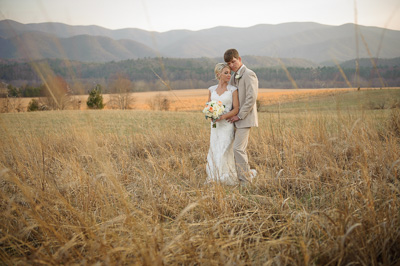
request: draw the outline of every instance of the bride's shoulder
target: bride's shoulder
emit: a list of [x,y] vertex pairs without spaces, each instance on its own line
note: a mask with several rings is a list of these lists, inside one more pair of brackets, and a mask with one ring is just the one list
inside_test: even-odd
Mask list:
[[218,86],[219,85],[214,85],[208,88],[208,90],[212,92],[216,90]]
[[227,88],[229,91],[233,92],[238,89],[236,88],[238,87],[236,87],[232,85],[228,85]]

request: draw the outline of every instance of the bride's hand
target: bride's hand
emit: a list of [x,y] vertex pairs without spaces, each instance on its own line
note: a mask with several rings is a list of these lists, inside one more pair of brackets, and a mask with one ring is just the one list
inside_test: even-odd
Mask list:
[[219,117],[220,118],[215,121],[218,122],[225,119],[225,117],[226,116],[222,115]]

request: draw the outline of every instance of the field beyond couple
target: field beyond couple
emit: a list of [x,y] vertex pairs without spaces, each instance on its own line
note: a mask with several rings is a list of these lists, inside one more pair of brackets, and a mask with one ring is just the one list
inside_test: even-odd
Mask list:
[[[138,92],[131,93],[129,98],[131,102],[130,109],[139,110],[155,110],[159,109],[156,103],[164,100],[168,100],[168,110],[173,111],[197,111],[203,109],[208,97],[208,89],[190,89],[186,90],[174,90],[160,91]],[[262,105],[270,105],[280,103],[284,103],[296,101],[300,99],[312,99],[323,96],[330,96],[353,91],[356,89],[330,88],[328,89],[259,89],[259,95],[258,99]],[[88,108],[86,104],[89,95],[75,95],[70,98],[80,102],[79,107],[73,106],[74,109],[87,110]],[[113,109],[112,99],[122,95],[108,94],[103,94],[103,100],[105,104],[104,109]],[[18,98],[21,102],[21,110],[27,110],[28,105],[32,98]],[[127,97],[123,95],[122,97]]]
[[[148,102],[157,97],[167,98],[171,103],[170,110],[177,111],[194,111],[203,109],[208,97],[208,89],[191,89],[187,90],[178,90],[154,92],[140,92],[132,94],[135,99],[134,109],[145,110],[151,109]],[[332,95],[355,90],[353,89],[345,89],[342,88],[338,89],[259,89],[258,100],[264,104],[268,105],[293,101],[296,101],[300,99]]]
[[101,110],[67,110],[0,114],[0,246],[0,260],[5,264],[94,264],[185,265],[190,264],[221,265],[396,265],[400,260],[400,89],[353,90],[340,93],[327,93],[323,95],[293,94],[293,98],[267,104],[269,94],[260,94],[259,127],[252,129],[248,149],[251,167],[257,169],[258,177],[247,187],[229,187],[218,184],[204,185],[206,174],[205,166],[209,143],[210,125],[201,112],[206,98],[196,112],[191,111]]

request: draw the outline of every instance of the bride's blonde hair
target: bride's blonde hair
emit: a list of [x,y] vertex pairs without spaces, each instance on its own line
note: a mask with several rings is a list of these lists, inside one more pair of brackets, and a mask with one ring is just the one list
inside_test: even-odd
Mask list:
[[228,64],[226,63],[219,63],[217,64],[216,65],[214,70],[215,76],[215,77],[218,81],[219,80],[219,76],[224,68],[228,67],[229,68]]

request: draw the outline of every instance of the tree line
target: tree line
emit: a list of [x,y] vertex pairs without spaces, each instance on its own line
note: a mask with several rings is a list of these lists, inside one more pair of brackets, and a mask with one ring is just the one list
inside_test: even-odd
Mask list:
[[[29,62],[22,62],[4,61],[0,62],[0,78],[4,83],[19,88],[8,90],[14,94],[18,92],[20,97],[39,97],[44,95],[46,91],[46,82],[49,76],[54,77],[60,77],[68,84],[72,94],[88,94],[94,84],[101,84],[104,93],[114,93],[118,91],[117,86],[113,86],[116,80],[123,78],[131,82],[131,91],[153,91],[171,89],[189,89],[206,88],[216,83],[213,72],[217,59],[209,58],[187,59],[161,58],[147,58],[145,59],[127,60],[118,62],[98,63],[86,63],[56,59],[52,59]],[[377,87],[400,86],[400,66],[396,65],[387,66],[383,65],[376,67],[369,66],[353,67],[328,66],[316,67],[296,67],[274,66],[268,67],[247,65],[257,73],[260,88],[328,88],[357,87]]]

